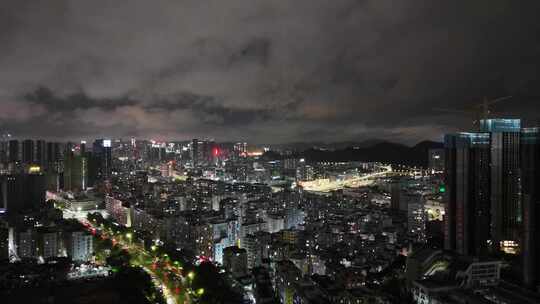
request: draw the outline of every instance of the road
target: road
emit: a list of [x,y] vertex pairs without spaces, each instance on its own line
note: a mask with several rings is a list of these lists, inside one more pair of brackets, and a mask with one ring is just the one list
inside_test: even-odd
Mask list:
[[[95,226],[90,222],[85,219],[78,219],[91,233],[99,229],[103,238],[111,239],[113,243],[120,245],[123,249],[127,250],[133,258],[139,262],[134,263],[132,260],[132,266],[139,266],[150,275],[155,286],[158,290],[162,290],[164,297],[168,304],[176,304],[183,303],[185,304],[192,303],[184,284],[186,281],[178,267],[172,266],[166,258],[154,256],[149,252],[140,247],[140,246],[127,241],[121,235],[115,235],[105,230]],[[179,283],[174,293],[167,283],[169,279]],[[161,277],[158,273],[162,274]],[[185,292],[180,292],[182,290]]]

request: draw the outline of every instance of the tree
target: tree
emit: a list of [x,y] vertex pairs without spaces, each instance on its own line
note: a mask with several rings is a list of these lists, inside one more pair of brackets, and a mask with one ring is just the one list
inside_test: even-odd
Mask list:
[[110,256],[106,259],[107,262],[111,267],[119,269],[124,268],[129,266],[129,264],[131,257],[129,253],[125,250],[119,248],[118,246],[114,246]]
[[209,262],[204,262],[195,268],[195,275],[191,286],[197,296],[199,296],[202,303],[242,303],[242,295],[235,293],[220,274],[218,268],[213,264]]
[[136,267],[124,267],[119,270],[115,277],[114,282],[115,287],[122,294],[123,303],[141,303],[148,304],[150,299],[152,303],[165,304],[165,301],[161,293],[155,289],[150,276],[140,268]]

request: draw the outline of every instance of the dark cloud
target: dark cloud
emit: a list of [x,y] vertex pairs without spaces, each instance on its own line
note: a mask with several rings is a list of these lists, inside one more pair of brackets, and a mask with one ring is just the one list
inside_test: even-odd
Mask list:
[[511,95],[515,98],[494,107],[503,115],[522,117],[529,123],[537,121],[540,92],[540,24],[536,15],[540,6],[537,1],[487,0],[464,1],[321,0],[265,1],[232,0],[228,1],[75,1],[61,0],[53,2],[4,0],[0,12],[0,110],[1,127],[21,137],[70,138],[108,136],[131,136],[182,139],[207,136],[225,140],[245,139],[256,142],[363,140],[378,137],[410,143],[427,138],[440,139],[442,133],[469,128],[472,117],[435,111],[435,108],[464,109],[483,99]]
[[107,109],[115,109],[115,108],[137,104],[137,102],[128,98],[111,98],[95,99],[88,96],[84,92],[80,91],[63,96],[57,96],[50,88],[44,87],[39,87],[32,92],[25,94],[22,98],[22,102],[28,102],[37,105],[41,105],[51,112],[67,112],[66,115],[77,109],[88,109],[96,107]]
[[[58,125],[71,124],[75,126],[81,118],[92,118],[92,115],[83,114],[121,113],[127,112],[139,116],[145,116],[145,113],[164,116],[173,113],[189,113],[191,118],[203,124],[195,127],[205,130],[219,128],[226,128],[241,127],[254,123],[264,123],[270,120],[280,121],[297,108],[299,102],[292,102],[275,107],[270,104],[263,108],[226,107],[213,96],[202,96],[184,92],[165,95],[153,95],[141,97],[126,96],[111,98],[94,98],[81,91],[60,96],[47,87],[39,87],[31,93],[27,93],[19,99],[18,105],[23,106],[27,113],[29,108],[40,109],[31,117],[41,123],[49,121],[51,117],[55,118],[54,122]],[[86,124],[78,127],[92,130],[99,127],[98,123],[93,126]],[[173,121],[159,121],[159,123],[165,122],[169,126],[174,126],[179,124]],[[118,122],[129,121],[128,117],[119,117]],[[69,130],[77,134],[77,127]],[[108,121],[105,125],[109,125],[112,121]],[[179,127],[187,127],[180,124]],[[80,134],[92,134],[86,132]],[[123,135],[130,135],[128,132]]]

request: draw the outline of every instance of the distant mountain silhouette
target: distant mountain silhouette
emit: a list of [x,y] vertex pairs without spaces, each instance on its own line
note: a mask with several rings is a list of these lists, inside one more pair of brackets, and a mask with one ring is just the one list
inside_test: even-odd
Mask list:
[[350,146],[344,149],[328,150],[313,148],[307,149],[299,155],[309,161],[372,161],[415,166],[427,167],[428,157],[428,149],[442,148],[443,144],[438,142],[428,141],[423,141],[412,147],[396,143],[388,142],[380,142],[370,146]]
[[346,141],[329,143],[323,142],[294,142],[283,144],[272,145],[272,148],[276,148],[280,150],[284,150],[303,151],[314,148],[330,150],[334,150],[343,149],[350,147],[361,147],[361,148],[374,146],[375,145],[386,141],[379,139],[369,139],[367,140],[358,142],[354,141]]

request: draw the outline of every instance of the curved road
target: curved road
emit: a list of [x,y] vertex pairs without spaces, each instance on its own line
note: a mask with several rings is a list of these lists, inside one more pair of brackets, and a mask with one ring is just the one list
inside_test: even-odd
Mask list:
[[[163,280],[151,269],[144,265],[137,265],[135,266],[139,266],[150,275],[156,288],[163,291],[163,294],[168,304],[179,304],[182,296],[185,304],[191,303],[191,300],[187,292],[177,295],[176,295],[171,291]],[[126,244],[122,238],[117,238],[113,236],[112,239],[115,241],[118,239],[118,244],[119,244],[132,255],[142,257],[151,260],[152,256],[150,253],[136,245],[132,244]],[[181,283],[186,281],[178,270],[174,269],[169,265],[164,265],[160,263],[159,267],[164,271],[172,272]],[[96,228],[93,224],[85,219],[78,219],[91,233],[92,229],[96,230],[101,228]],[[101,235],[107,238],[111,238],[107,232],[103,231]]]

